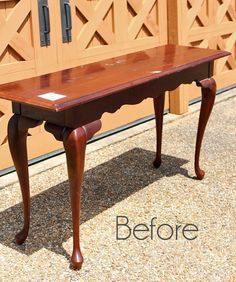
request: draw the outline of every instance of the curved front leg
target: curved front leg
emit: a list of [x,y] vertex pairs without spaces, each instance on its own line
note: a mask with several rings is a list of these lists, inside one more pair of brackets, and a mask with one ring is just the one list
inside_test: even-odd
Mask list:
[[161,156],[162,138],[163,120],[164,107],[165,97],[165,92],[164,92],[158,97],[153,99],[154,105],[155,114],[156,126],[156,157],[153,163],[154,167],[158,168],[161,164]]
[[81,190],[83,178],[85,153],[87,137],[86,136],[86,132],[83,127],[72,130],[66,130],[63,140],[65,150],[66,154],[67,160],[68,175],[70,184],[70,193],[72,214],[73,224],[73,251],[71,259],[71,263],[74,268],[79,269],[81,268],[83,261],[83,257],[81,253],[80,246],[79,230],[80,220],[80,202]]
[[201,87],[202,95],[202,99],[200,112],[198,128],[196,144],[195,155],[195,172],[197,176],[198,179],[201,180],[204,178],[205,173],[200,167],[199,163],[200,153],[203,137],[207,123],[213,107],[215,99],[216,93],[216,83],[214,79],[213,78],[209,78],[201,81],[196,84]]
[[48,123],[45,124],[45,129],[49,132],[53,134],[56,139],[63,142],[65,150],[67,160],[67,164],[68,174],[70,186],[70,193],[72,214],[73,228],[73,252],[71,258],[71,263],[72,267],[76,269],[80,269],[83,262],[83,258],[80,247],[79,227],[80,223],[80,205],[81,191],[83,179],[86,143],[101,127],[101,122],[98,120],[84,126],[80,127],[76,129],[65,128],[55,125]]
[[18,176],[20,184],[23,201],[24,221],[23,229],[17,234],[16,233],[15,239],[17,244],[22,244],[26,239],[28,235],[29,228],[30,222],[30,196],[29,185],[28,162],[26,141],[28,133],[28,129],[39,125],[41,122],[34,120],[25,118],[15,114],[10,118],[8,125],[8,138],[9,146],[11,154]]
[[101,121],[96,121],[87,125],[73,130],[68,128],[64,133],[63,138],[63,142],[66,154],[68,174],[70,186],[70,193],[72,214],[73,226],[73,252],[71,258],[71,265],[76,269],[80,269],[83,262],[83,258],[80,247],[79,227],[80,223],[80,202],[81,192],[84,170],[85,155],[86,145],[86,141],[92,137],[101,127]]

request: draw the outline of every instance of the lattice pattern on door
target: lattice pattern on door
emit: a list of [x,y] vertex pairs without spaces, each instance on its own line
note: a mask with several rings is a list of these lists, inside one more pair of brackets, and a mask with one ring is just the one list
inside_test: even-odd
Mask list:
[[[36,16],[37,1],[25,0],[1,0],[0,3],[0,84],[21,79],[28,77],[32,77],[37,74],[36,63],[36,45],[39,46],[38,36],[35,32],[39,32],[38,25],[38,19]],[[0,99],[0,170],[11,165],[12,165],[11,159],[8,147],[7,136],[7,127],[8,121],[12,114],[11,103],[8,101]],[[42,127],[37,127],[29,132],[30,137],[28,139],[29,149],[29,156],[32,158],[54,149],[55,145],[55,142],[47,137],[43,131]],[[44,149],[40,149],[37,144],[39,139],[43,144]],[[49,151],[44,151],[46,147]]]
[[0,83],[5,82],[11,79],[6,78],[12,73],[21,72],[24,70],[24,72],[31,71],[33,75],[35,64],[34,58],[35,56],[33,46],[32,24],[31,21],[31,0],[21,0],[19,1],[0,1],[0,68]]
[[215,68],[216,74],[221,74],[228,71],[236,69],[236,0],[230,0],[226,1],[220,0],[180,0],[182,10],[186,16],[180,18],[182,28],[181,33],[181,41],[179,43],[208,48],[226,50],[232,53],[232,55],[217,61]]
[[75,0],[76,11],[77,17],[77,24],[80,30],[77,36],[77,40],[79,41],[78,47],[83,50],[92,46],[101,45],[108,45],[114,43],[115,39],[114,31],[112,29],[112,25],[110,24],[112,20],[113,8],[113,0],[93,1],[79,0]]
[[[219,89],[236,83],[235,79],[236,75],[236,0],[168,0],[169,13],[173,15],[168,19],[171,24],[171,30],[169,30],[169,40],[173,43],[183,45],[189,45],[197,47],[226,50],[232,53],[232,55],[219,60],[215,64],[214,69],[216,82]],[[200,90],[195,87],[187,85],[183,85],[171,93],[170,98],[170,111],[173,113],[180,114],[186,112],[188,108],[189,101],[201,96]]]
[[[31,5],[30,0],[23,0],[17,1],[13,0],[11,1],[0,1],[0,78],[0,84],[29,76],[35,74],[35,58],[33,46],[31,15]],[[6,157],[9,158],[9,154],[7,140],[7,127],[8,121],[12,114],[11,107],[11,103],[5,100],[0,100],[0,151],[1,157],[0,164],[4,163]]]
[[128,6],[128,11],[131,17],[130,18],[128,28],[128,36],[130,40],[151,36],[155,37],[159,37],[158,30],[159,32],[158,23],[158,18],[157,1],[153,0],[147,1],[143,3],[144,2],[134,0],[130,0],[127,2]]
[[122,1],[118,0],[95,0],[91,1],[83,0],[74,0],[76,11],[76,36],[78,43],[78,50],[84,50],[99,46],[105,50],[111,52],[117,48],[115,47],[130,49],[130,42],[139,40],[138,44],[148,42],[148,43],[152,42],[158,44],[165,44],[167,41],[167,17],[165,17],[166,13],[166,1],[154,0],[126,0]]

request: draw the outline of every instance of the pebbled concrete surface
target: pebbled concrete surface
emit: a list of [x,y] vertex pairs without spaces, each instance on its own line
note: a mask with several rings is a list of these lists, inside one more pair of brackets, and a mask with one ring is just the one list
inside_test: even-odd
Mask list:
[[[174,118],[164,125],[163,148],[163,165],[158,169],[154,169],[151,164],[155,154],[155,131],[153,125],[122,139],[89,151],[86,157],[86,170],[82,198],[81,246],[85,260],[82,271],[74,271],[69,268],[68,259],[72,249],[72,237],[68,182],[65,163],[31,176],[32,220],[29,238],[23,246],[16,246],[13,241],[14,233],[20,228],[22,217],[20,188],[17,182],[0,189],[0,281],[157,281],[218,281],[231,282],[236,281],[236,222],[235,218],[236,197],[235,193],[236,125],[236,98],[233,90],[230,96],[221,95],[220,100],[215,106],[205,134],[201,157],[202,166],[206,172],[206,178],[201,181],[194,179],[193,161],[198,112],[193,111],[181,118]],[[157,217],[155,224],[184,225],[188,223],[194,224],[198,227],[197,238],[191,241],[187,240],[179,233],[178,241],[174,236],[168,240],[162,240],[155,235],[153,239],[137,240],[133,236],[126,240],[116,240],[116,216],[128,216],[131,227],[140,223],[150,224],[151,217]],[[162,229],[162,236],[168,236],[170,229]],[[170,115],[166,115],[165,120],[170,119]]]

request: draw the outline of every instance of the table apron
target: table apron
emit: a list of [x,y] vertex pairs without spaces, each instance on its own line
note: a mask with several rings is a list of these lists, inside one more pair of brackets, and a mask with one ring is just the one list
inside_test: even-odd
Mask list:
[[162,77],[156,78],[138,85],[131,86],[123,90],[117,91],[91,101],[62,111],[56,112],[46,109],[40,108],[26,104],[17,103],[13,102],[13,112],[32,119],[46,121],[53,124],[72,128],[76,128],[96,120],[100,119],[104,112],[112,113],[116,111],[124,105],[138,104],[147,98],[156,98],[164,92],[173,90],[182,84],[189,84],[195,81],[199,81],[208,78],[212,76],[212,62],[207,62],[199,65],[168,74]]

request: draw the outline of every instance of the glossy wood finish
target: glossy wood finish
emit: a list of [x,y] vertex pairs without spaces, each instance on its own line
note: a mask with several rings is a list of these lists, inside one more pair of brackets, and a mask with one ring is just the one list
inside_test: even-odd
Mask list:
[[80,200],[83,177],[84,169],[84,165],[86,144],[87,140],[91,139],[96,132],[101,128],[101,121],[95,121],[85,126],[74,129],[59,127],[52,124],[46,123],[45,128],[46,130],[54,135],[56,139],[63,142],[66,154],[67,162],[68,173],[70,185],[70,193],[72,213],[73,227],[73,252],[71,258],[71,263],[72,267],[76,269],[80,269],[82,265],[83,261],[83,257],[81,252],[80,245],[79,227],[80,223]]
[[104,112],[114,113],[116,111],[122,106],[127,104],[131,105],[140,103],[147,98],[156,98],[166,90],[174,89],[182,83],[190,83],[196,80],[201,80],[209,76],[210,64],[208,63],[204,63],[194,67],[165,76],[158,79],[154,79],[139,85],[129,86],[131,87],[116,92],[107,93],[107,95],[91,101],[83,103],[78,103],[78,105],[63,111],[56,112],[40,108],[34,106],[16,103],[14,105],[14,112],[35,119],[43,119],[55,124],[75,128],[101,118]]
[[156,157],[153,163],[153,164],[157,169],[161,164],[161,155],[162,137],[163,119],[164,108],[165,96],[165,92],[163,92],[158,98],[154,98],[153,100],[154,104],[155,117],[156,123]]
[[[144,51],[81,67],[6,85],[0,86],[0,97],[9,99],[13,101],[13,111],[16,115],[11,120],[9,124],[9,142],[21,185],[24,205],[25,226],[17,242],[22,243],[27,237],[29,225],[29,181],[28,177],[26,143],[27,131],[30,126],[34,126],[41,122],[46,120],[45,129],[54,135],[57,140],[63,141],[66,153],[71,196],[71,201],[73,225],[73,253],[71,259],[72,266],[77,269],[81,268],[83,261],[79,241],[80,197],[83,174],[86,142],[101,127],[101,123],[98,121],[104,112],[114,112],[125,104],[137,104],[149,97],[153,98],[156,118],[157,151],[154,166],[159,167],[161,163],[161,147],[164,101],[164,91],[173,90],[181,84],[196,81],[198,86],[202,87],[202,93],[203,97],[200,114],[196,146],[195,161],[195,169],[198,179],[203,179],[204,173],[199,166],[199,160],[201,145],[205,128],[213,106],[216,89],[215,81],[211,78],[213,61],[218,58],[228,55],[227,52],[168,45]],[[67,96],[57,102],[48,102],[37,96],[47,92],[58,92]]]
[[106,112],[112,113],[118,110],[122,106],[126,104],[137,104],[148,98],[156,98],[165,91],[174,89],[184,83],[191,83],[195,80],[201,80],[210,76],[211,68],[211,63],[204,63],[171,73],[157,79],[154,78],[151,80],[138,85],[133,84],[131,80],[129,87],[122,90],[117,91],[112,88],[112,92],[100,97],[90,100],[92,101],[82,102],[75,106],[66,110],[57,112],[29,105],[16,103],[14,105],[14,112],[35,119],[43,119],[54,124],[75,128],[91,122],[94,120],[100,119],[103,113]]
[[202,101],[201,105],[199,121],[198,128],[196,143],[195,156],[195,172],[199,180],[203,179],[205,173],[200,167],[199,162],[201,146],[206,126],[212,110],[214,104],[216,93],[216,83],[214,79],[213,78],[209,78],[201,81],[196,84],[201,87],[202,91]]
[[23,117],[15,114],[12,117],[9,122],[8,129],[9,145],[14,164],[17,172],[20,184],[22,194],[23,202],[24,220],[24,224],[23,228],[15,237],[16,243],[21,244],[25,241],[28,235],[30,220],[30,197],[29,184],[28,163],[27,152],[26,141],[28,133],[28,129],[35,127],[41,124],[41,122]]
[[[120,92],[151,81],[156,80],[157,81],[162,78],[181,71],[188,70],[201,64],[209,62],[221,57],[229,55],[231,53],[221,51],[171,45],[163,46],[110,59],[54,73],[13,83],[5,84],[0,87],[0,97],[9,100],[55,111],[60,111],[93,101],[97,100],[112,93]],[[49,92],[54,92],[67,96],[57,101],[48,101],[37,96]]]
[[[70,184],[71,206],[72,210],[73,230],[73,251],[71,259],[71,264],[74,268],[79,269],[81,268],[83,261],[83,257],[80,248],[79,230],[80,218],[80,198],[83,178],[85,154],[86,144],[87,140],[91,139],[96,132],[101,128],[101,121],[95,121],[85,126],[74,129],[61,127],[46,123],[45,125],[45,129],[54,135],[56,139],[63,142],[66,154],[69,180]],[[9,123],[9,143],[12,156],[19,179],[22,193],[24,213],[24,224],[23,228],[16,236],[16,244],[23,244],[28,235],[30,222],[30,200],[29,181],[27,157],[26,140],[28,133],[28,129],[39,125],[41,122],[23,117],[15,114],[11,119]]]

